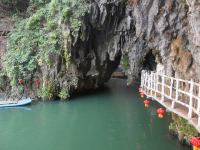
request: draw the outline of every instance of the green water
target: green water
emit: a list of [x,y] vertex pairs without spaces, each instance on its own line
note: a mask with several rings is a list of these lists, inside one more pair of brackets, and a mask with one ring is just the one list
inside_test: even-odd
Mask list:
[[40,102],[26,107],[18,108],[0,108],[0,150],[188,150],[189,148],[181,146],[175,138],[171,137],[168,133],[169,116],[167,116],[163,119],[158,119],[155,112],[158,106],[155,102],[151,104],[150,108],[145,109],[142,101],[134,87],[125,88],[125,82],[120,80],[117,83],[114,79],[111,84],[112,88],[108,91],[103,92],[81,97],[75,98],[71,101],[67,102]]

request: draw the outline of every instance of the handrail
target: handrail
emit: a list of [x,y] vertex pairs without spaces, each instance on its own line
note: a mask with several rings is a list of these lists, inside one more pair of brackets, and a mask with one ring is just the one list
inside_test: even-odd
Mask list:
[[200,84],[195,82],[191,79],[190,81],[172,77],[163,74],[158,72],[152,72],[145,70],[143,70],[141,74],[141,87],[144,92],[147,96],[152,98],[159,102],[160,104],[164,106],[170,111],[171,111],[188,120],[190,124],[192,124],[200,133]]

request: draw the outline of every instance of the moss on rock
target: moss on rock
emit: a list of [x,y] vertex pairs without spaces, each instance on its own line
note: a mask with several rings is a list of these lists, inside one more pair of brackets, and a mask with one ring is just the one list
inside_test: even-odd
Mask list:
[[189,125],[188,121],[181,117],[177,116],[170,125],[169,128],[170,132],[173,134],[178,136],[180,142],[185,144],[190,145],[190,142],[191,138],[199,135],[198,131],[190,124]]

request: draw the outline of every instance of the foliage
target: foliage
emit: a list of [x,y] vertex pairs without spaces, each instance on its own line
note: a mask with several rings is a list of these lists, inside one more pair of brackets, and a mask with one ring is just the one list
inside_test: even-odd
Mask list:
[[42,87],[41,94],[42,98],[46,99],[47,98],[50,100],[54,95],[56,90],[54,89],[56,89],[55,82],[51,81],[52,82],[49,82],[46,86]]
[[28,7],[29,10],[27,11],[31,13],[34,12],[34,10],[37,10],[49,3],[50,3],[51,0],[30,0],[29,3],[29,9]]
[[169,129],[179,133],[186,137],[190,139],[190,138],[194,136],[198,136],[198,132],[192,125],[188,124],[187,120],[183,119],[185,118],[179,117],[176,119],[170,124]]
[[[31,0],[30,3],[31,4],[28,9],[28,16],[21,20],[17,20],[14,27],[13,31],[9,34],[8,43],[8,51],[5,58],[4,64],[4,68],[6,73],[11,81],[12,85],[16,85],[16,81],[20,78],[24,78],[28,74],[32,74],[37,71],[38,66],[49,62],[49,55],[56,53],[60,54],[66,62],[66,66],[68,67],[70,60],[69,46],[71,41],[70,38],[70,33],[74,33],[79,31],[81,25],[82,19],[87,9],[85,0],[45,0],[47,1],[39,0]],[[43,89],[45,95],[51,96],[47,93],[51,92],[47,89]],[[65,26],[70,30],[66,35],[66,29],[62,27]]]
[[21,94],[23,94],[24,90],[24,86],[23,85],[19,85],[18,88],[18,92]]
[[123,54],[122,62],[122,66],[124,70],[128,70],[129,66],[129,58],[127,54],[125,54],[124,56]]
[[65,99],[69,98],[69,93],[68,89],[63,89],[65,88],[61,89],[61,91],[60,91],[58,96],[59,96],[61,100],[65,100]]

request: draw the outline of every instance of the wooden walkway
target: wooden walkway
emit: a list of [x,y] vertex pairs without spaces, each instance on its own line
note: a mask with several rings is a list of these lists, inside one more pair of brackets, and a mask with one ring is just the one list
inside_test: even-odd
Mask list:
[[157,101],[162,105],[168,110],[175,113],[180,116],[186,119],[191,124],[200,132],[200,84],[193,82],[192,80],[190,81],[179,79],[167,76],[157,72],[152,72],[143,70],[141,76],[141,87],[147,97],[149,97]]

